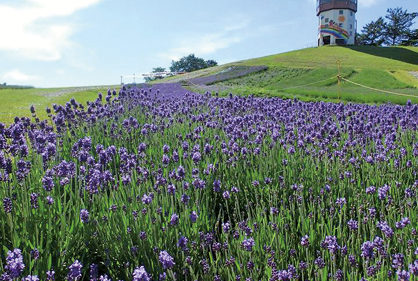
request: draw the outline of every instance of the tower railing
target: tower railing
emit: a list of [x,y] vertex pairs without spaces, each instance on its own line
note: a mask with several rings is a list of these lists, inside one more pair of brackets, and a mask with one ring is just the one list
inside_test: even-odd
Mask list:
[[353,12],[357,12],[357,0],[318,0],[317,3],[317,15],[318,17],[321,12],[336,9],[349,9],[353,11]]

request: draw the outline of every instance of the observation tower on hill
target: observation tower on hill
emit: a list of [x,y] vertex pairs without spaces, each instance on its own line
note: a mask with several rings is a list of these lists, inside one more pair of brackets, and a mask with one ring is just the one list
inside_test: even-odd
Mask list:
[[355,17],[357,10],[357,0],[317,0],[317,15],[319,19],[318,40],[318,46],[331,45],[355,45],[355,37],[357,25],[356,17]]

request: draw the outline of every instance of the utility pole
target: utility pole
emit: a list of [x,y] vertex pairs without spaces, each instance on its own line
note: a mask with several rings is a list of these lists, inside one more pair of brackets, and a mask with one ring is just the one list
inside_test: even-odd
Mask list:
[[341,84],[342,80],[341,71],[341,62],[342,61],[338,60],[335,62],[337,63],[338,71],[337,80],[338,78],[338,94],[339,102],[341,102]]
[[133,78],[134,84],[136,84],[135,75],[135,73],[133,73]]
[[122,75],[120,76],[121,80],[121,86],[123,83],[123,76]]

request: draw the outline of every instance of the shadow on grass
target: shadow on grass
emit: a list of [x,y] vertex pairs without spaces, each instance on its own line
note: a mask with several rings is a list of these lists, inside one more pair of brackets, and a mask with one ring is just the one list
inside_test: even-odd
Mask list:
[[345,46],[354,51],[366,53],[370,55],[396,60],[407,63],[412,64],[418,65],[418,52],[415,52],[406,48],[398,47],[384,47],[364,46]]

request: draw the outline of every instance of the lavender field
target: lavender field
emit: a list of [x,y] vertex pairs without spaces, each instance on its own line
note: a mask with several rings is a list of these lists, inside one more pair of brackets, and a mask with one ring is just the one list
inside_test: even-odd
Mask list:
[[66,105],[47,109],[49,120],[37,120],[37,109],[31,107],[33,118],[17,118],[10,126],[0,125],[0,197],[3,206],[0,212],[0,281],[72,280],[98,280],[243,280],[418,280],[417,206],[418,106],[409,102],[405,105],[370,105],[298,101],[290,99],[203,95],[188,92],[178,84],[160,84],[142,88],[132,87],[106,93],[84,106],[71,99]]

